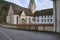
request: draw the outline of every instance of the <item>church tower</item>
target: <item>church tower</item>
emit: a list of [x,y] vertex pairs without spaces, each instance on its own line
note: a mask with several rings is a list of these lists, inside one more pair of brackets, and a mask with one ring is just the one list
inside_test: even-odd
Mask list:
[[30,1],[28,8],[32,11],[33,15],[36,10],[36,7],[35,0],[30,0]]

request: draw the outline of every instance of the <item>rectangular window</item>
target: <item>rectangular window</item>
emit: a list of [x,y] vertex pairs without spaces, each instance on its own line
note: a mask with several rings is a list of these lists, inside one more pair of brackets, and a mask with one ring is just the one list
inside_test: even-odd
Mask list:
[[17,25],[18,23],[18,15],[16,18],[17,23],[16,21]]
[[46,19],[46,16],[45,17]]
[[42,17],[43,19],[43,16]]
[[37,18],[37,22],[39,22],[39,15]]
[[51,17],[52,19],[52,14]]
[[47,19],[47,22],[49,22],[49,19]]
[[42,21],[43,23],[43,18]]
[[37,22],[39,22],[39,18],[38,17]]
[[52,22],[52,19],[50,19],[50,22]]
[[47,17],[49,18],[49,14]]
[[34,21],[37,19],[33,18],[31,19]]
[[50,15],[49,18],[52,18],[52,15]]
[[44,22],[46,22],[46,19],[44,19]]

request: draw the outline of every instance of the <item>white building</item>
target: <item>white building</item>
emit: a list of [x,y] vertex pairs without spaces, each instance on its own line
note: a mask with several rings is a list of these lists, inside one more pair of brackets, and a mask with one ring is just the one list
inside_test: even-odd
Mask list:
[[13,6],[15,5],[10,5],[10,7],[8,13],[7,19],[7,23],[12,24],[25,24],[23,23],[28,24],[53,24],[53,9],[48,9],[37,11],[36,9],[36,5],[34,0],[30,0],[30,2],[28,8],[27,10],[27,8],[17,7],[17,5]]
[[60,0],[53,0],[53,5],[54,13],[53,11],[54,17],[53,16],[54,19],[54,29],[56,32],[60,32]]
[[6,20],[7,23],[10,24],[18,24],[18,25],[22,24],[27,25],[25,24],[32,25],[38,26],[38,30],[42,30],[51,31],[55,31],[56,30],[54,24],[55,22],[54,17],[55,19],[53,12],[53,8],[49,9],[39,10],[40,11],[36,10],[36,7],[35,0],[30,0],[30,2],[28,6],[28,8],[24,8],[20,6],[18,6],[14,4],[12,5],[11,3],[10,6]]

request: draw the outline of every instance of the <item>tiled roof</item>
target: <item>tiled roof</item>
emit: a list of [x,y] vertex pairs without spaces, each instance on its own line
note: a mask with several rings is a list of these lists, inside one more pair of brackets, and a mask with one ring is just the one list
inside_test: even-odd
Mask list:
[[53,9],[52,8],[50,9],[46,9],[38,11],[35,12],[34,16],[42,16],[49,15],[53,15]]
[[32,11],[30,9],[21,7],[21,6],[16,5],[12,5],[14,13],[14,14],[21,15],[21,14],[24,10],[26,16],[33,16]]
[[18,15],[22,15],[20,14],[24,11],[26,16],[37,16],[48,15],[53,15],[53,8],[49,9],[45,9],[43,10],[37,11],[33,14],[31,10],[27,8],[22,7],[14,4],[11,4],[12,8],[13,8],[14,14]]

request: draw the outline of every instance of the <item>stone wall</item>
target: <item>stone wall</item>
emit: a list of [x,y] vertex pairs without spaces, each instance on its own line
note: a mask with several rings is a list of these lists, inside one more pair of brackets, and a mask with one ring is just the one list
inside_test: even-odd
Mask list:
[[0,24],[1,27],[9,28],[13,28],[20,29],[32,30],[44,31],[53,31],[53,26],[21,26],[23,25],[19,26],[17,25],[13,25],[9,24],[11,25],[7,24]]

